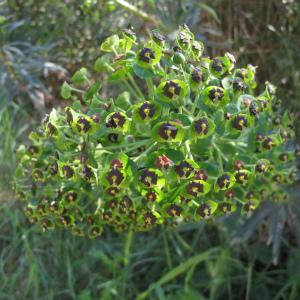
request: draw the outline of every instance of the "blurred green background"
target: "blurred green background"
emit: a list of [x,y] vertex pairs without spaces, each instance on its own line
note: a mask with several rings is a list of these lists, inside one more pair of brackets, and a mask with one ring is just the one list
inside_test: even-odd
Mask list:
[[126,234],[117,234],[107,231],[102,238],[91,240],[72,236],[62,231],[44,233],[29,224],[22,212],[22,203],[15,200],[12,191],[13,172],[16,164],[15,151],[17,144],[25,140],[29,131],[53,106],[64,105],[59,95],[59,85],[81,66],[91,67],[99,54],[99,46],[103,39],[121,28],[134,26],[136,32],[146,37],[152,28],[158,28],[171,38],[180,24],[186,23],[206,45],[208,54],[214,56],[230,50],[237,58],[240,66],[250,63],[258,66],[258,76],[260,84],[269,81],[278,86],[278,93],[285,107],[300,116],[300,2],[291,0],[221,0],[199,1],[146,0],[142,1],[106,0],[1,0],[0,6],[0,299],[77,299],[81,300],[110,299],[223,299],[258,299],[262,300],[300,299],[300,218],[299,189],[297,185],[291,188],[290,199],[284,204],[266,202],[249,218],[239,219],[235,214],[207,223],[185,225],[175,229],[165,228],[149,233],[135,235],[130,245]]

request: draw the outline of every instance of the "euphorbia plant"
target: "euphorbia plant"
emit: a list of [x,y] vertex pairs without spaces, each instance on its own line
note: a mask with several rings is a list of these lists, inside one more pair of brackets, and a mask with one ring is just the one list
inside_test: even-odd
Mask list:
[[251,65],[241,68],[235,68],[235,59],[231,53],[211,59],[203,55],[204,48],[202,42],[197,40],[187,27],[183,26],[179,30],[177,38],[171,45],[159,31],[153,31],[149,41],[138,42],[133,30],[124,30],[121,34],[109,37],[101,46],[102,56],[95,62],[95,72],[101,74],[101,81],[95,81],[88,70],[82,69],[75,73],[69,83],[64,83],[61,92],[62,97],[71,100],[64,110],[53,110],[30,136],[31,144],[18,148],[19,164],[17,171],[16,189],[19,195],[28,202],[26,213],[30,221],[40,224],[44,228],[65,227],[75,234],[93,237],[100,235],[106,224],[118,231],[129,229],[138,231],[147,230],[158,224],[172,224],[195,221],[229,213],[238,209],[241,214],[252,212],[264,199],[285,200],[284,186],[293,181],[294,153],[287,145],[287,140],[293,136],[293,119],[291,114],[281,111],[275,95],[275,87],[268,82],[261,93],[253,94],[256,87],[255,74],[256,68]]

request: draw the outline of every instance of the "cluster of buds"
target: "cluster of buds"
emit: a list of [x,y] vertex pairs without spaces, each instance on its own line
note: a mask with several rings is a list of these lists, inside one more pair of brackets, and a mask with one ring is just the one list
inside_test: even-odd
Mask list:
[[274,86],[267,84],[262,93],[253,95],[256,85],[255,76],[256,68],[250,65],[236,70],[234,56],[229,53],[213,58],[203,55],[204,49],[202,42],[197,40],[186,26],[182,26],[175,41],[170,42],[158,31],[154,31],[147,42],[140,44],[133,31],[128,29],[105,40],[100,49],[106,53],[95,62],[95,72],[105,72],[105,92],[101,93],[101,83],[95,82],[86,69],[80,69],[62,88],[62,96],[74,102],[63,111],[54,110],[30,136],[30,144],[20,147],[18,152],[19,164],[16,173],[16,191],[27,203],[26,214],[31,222],[39,224],[44,230],[59,227],[66,228],[76,235],[100,236],[105,226],[109,226],[118,231],[128,230],[145,231],[161,224],[177,225],[184,222],[196,222],[237,211],[241,214],[250,214],[263,200],[287,201],[284,186],[295,181],[295,156],[299,156],[299,149],[286,146],[288,140],[293,139],[293,116],[279,109]]

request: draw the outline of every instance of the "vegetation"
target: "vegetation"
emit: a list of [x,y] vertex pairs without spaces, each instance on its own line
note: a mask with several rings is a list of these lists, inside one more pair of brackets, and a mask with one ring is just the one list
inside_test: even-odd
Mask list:
[[[118,231],[127,229],[137,231],[151,229],[155,224],[170,223],[174,226],[178,223],[196,221],[209,218],[213,215],[226,214],[238,209],[245,213],[252,212],[263,199],[286,200],[288,196],[280,185],[292,183],[294,179],[294,151],[286,151],[286,143],[293,134],[293,118],[287,113],[280,113],[274,87],[269,83],[263,92],[257,96],[252,95],[256,86],[254,66],[234,69],[235,59],[230,53],[211,59],[203,57],[203,43],[195,39],[189,28],[185,26],[180,29],[172,50],[161,33],[153,30],[151,39],[141,45],[137,42],[135,33],[131,30],[123,31],[122,36],[114,35],[106,39],[100,47],[105,54],[96,60],[95,70],[108,77],[101,88],[106,92],[100,93],[101,82],[91,82],[87,69],[82,68],[72,76],[72,85],[64,82],[61,92],[63,98],[73,100],[72,105],[65,108],[63,114],[53,109],[38,129],[30,134],[32,144],[18,148],[19,164],[17,170],[18,180],[15,186],[20,198],[29,201],[26,212],[32,222],[40,224],[44,230],[63,226],[75,234],[93,237],[101,235],[103,225],[108,224]],[[117,94],[107,92],[116,90],[123,85]]]
[[[99,57],[99,46],[108,36],[132,25],[143,42],[147,40],[152,28],[158,28],[169,40],[173,40],[179,24],[186,24],[196,33],[195,39],[204,41],[207,46],[206,54],[213,57],[222,57],[228,50],[238,58],[237,69],[249,63],[260,67],[257,71],[257,96],[264,91],[264,83],[268,80],[278,86],[277,99],[282,101],[283,108],[290,107],[296,116],[296,127],[299,107],[299,47],[298,34],[300,26],[299,17],[300,10],[298,1],[202,1],[141,1],[68,1],[68,6],[62,1],[40,1],[37,9],[34,1],[18,1],[1,2],[0,33],[1,41],[0,58],[1,62],[0,121],[0,217],[0,250],[0,299],[7,299],[146,299],[298,299],[300,279],[298,267],[300,238],[299,223],[300,208],[298,182],[288,189],[288,199],[278,202],[265,200],[251,215],[239,216],[238,211],[211,219],[207,222],[186,223],[174,228],[162,225],[149,232],[136,234],[116,233],[107,228],[99,238],[92,240],[82,237],[75,237],[61,229],[43,232],[28,222],[24,214],[24,202],[15,200],[11,184],[16,165],[16,145],[26,141],[29,132],[39,124],[43,114],[56,106],[59,116],[62,110],[58,106],[73,104],[67,100],[62,100],[59,88],[64,81],[71,82],[70,74],[84,66],[91,70],[94,62]],[[99,80],[99,74],[90,72],[89,80],[95,82]],[[292,144],[287,143],[287,151],[292,151]],[[100,93],[109,93],[103,85]],[[73,97],[81,98],[76,92],[71,91]],[[101,82],[107,82],[107,77],[101,77]],[[148,89],[141,84],[142,93]]]

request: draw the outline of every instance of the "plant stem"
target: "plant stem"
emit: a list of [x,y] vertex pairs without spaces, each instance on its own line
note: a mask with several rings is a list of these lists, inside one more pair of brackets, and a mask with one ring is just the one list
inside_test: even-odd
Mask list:
[[116,0],[114,1],[125,9],[133,13],[147,21],[158,25],[158,27],[159,27],[166,31],[169,31],[169,28],[153,16],[139,9],[138,8],[127,1],[123,0]]
[[147,149],[133,160],[135,162],[136,162],[143,157],[147,155],[147,153],[151,151],[157,144],[157,142],[154,143]]
[[217,156],[219,168],[220,171],[218,172],[221,174],[224,172],[223,167],[222,155],[222,151],[218,148],[216,144],[213,141],[212,145],[213,147],[216,151],[217,152]]
[[153,100],[154,98],[154,87],[153,82],[151,78],[146,78],[147,88],[148,86],[148,92],[149,98]]
[[197,107],[197,103],[200,96],[200,91],[197,91],[196,96],[195,94],[195,98],[193,104],[191,108],[191,110],[190,114],[193,116]]
[[188,155],[188,156],[192,161],[193,159],[193,157],[190,149],[189,140],[186,140],[185,143],[186,155]]
[[126,144],[121,145],[109,146],[96,149],[96,150],[100,151],[98,150],[114,150],[124,148],[124,147],[129,148],[131,149],[133,145],[135,147],[136,145],[136,148],[141,146],[142,145],[146,144],[151,140],[149,139],[145,140],[139,141],[132,143],[126,145]]
[[133,237],[133,231],[130,227],[129,229],[126,237],[126,240],[124,248],[124,264],[125,266],[128,265],[130,258],[130,250],[132,245]]
[[83,94],[85,93],[85,91],[75,88],[71,86],[70,85],[70,89],[75,92],[77,92]]
[[137,94],[142,98],[140,99],[144,99],[145,97],[144,95],[136,83],[132,75],[131,75],[129,72],[128,77],[131,83],[136,90]]
[[134,90],[126,79],[123,79],[123,81],[126,86],[130,91],[133,96],[138,100],[140,98],[136,91]]
[[183,106],[182,108],[184,112],[188,114],[189,115],[190,115],[190,111],[188,110]]
[[166,233],[166,229],[164,227],[163,234],[163,240],[165,253],[168,267],[169,270],[171,270],[173,266],[172,267],[172,262],[170,254],[170,252],[167,239]]

